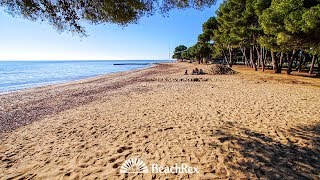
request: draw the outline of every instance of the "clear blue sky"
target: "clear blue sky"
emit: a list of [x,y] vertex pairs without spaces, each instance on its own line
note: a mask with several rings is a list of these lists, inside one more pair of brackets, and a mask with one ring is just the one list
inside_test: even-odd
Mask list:
[[169,17],[164,17],[161,15],[143,18],[138,24],[130,25],[126,27],[121,27],[114,25],[100,25],[96,26],[90,25],[85,25],[89,37],[80,38],[69,33],[64,33],[60,34],[47,23],[34,22],[17,17],[12,17],[0,9],[0,20],[1,24],[0,33],[0,60],[97,60],[142,59],[169,59],[169,45],[172,51],[178,45],[183,44],[187,46],[191,46],[197,41],[197,37],[202,31],[202,24],[210,17],[214,15],[218,5],[222,0],[219,0],[215,6],[201,11],[191,9],[185,10],[174,10],[170,12]]

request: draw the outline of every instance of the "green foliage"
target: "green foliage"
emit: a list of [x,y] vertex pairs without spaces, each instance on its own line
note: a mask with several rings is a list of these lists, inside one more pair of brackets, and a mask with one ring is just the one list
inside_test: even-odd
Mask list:
[[213,34],[214,36],[214,30],[217,30],[219,26],[219,25],[216,18],[214,17],[210,17],[203,25],[203,33],[198,36],[198,41],[202,43],[207,43],[211,41],[212,39]]
[[200,58],[209,58],[212,53],[210,46],[210,44],[208,43],[199,43],[198,46],[198,51]]
[[214,35],[213,39],[216,43],[221,45],[221,47],[230,47],[235,48],[241,46],[244,44],[248,43],[250,38],[248,24],[248,19],[253,19],[246,11],[246,6],[243,5],[246,4],[246,0],[229,0],[223,2],[217,12],[217,20],[219,24],[219,28],[214,31]]
[[187,50],[189,54],[189,57],[195,59],[200,60],[202,58],[209,58],[212,52],[210,46],[212,46],[208,43],[201,43],[199,42],[197,43],[193,46],[191,47]]
[[265,34],[269,35],[276,39],[276,45],[278,45],[278,49],[290,49],[307,48],[319,44],[320,37],[317,35],[320,31],[319,23],[320,15],[320,8],[319,1],[315,2],[300,0],[272,0],[271,6],[265,10],[263,12],[259,17],[259,21],[263,29]]
[[256,0],[254,4],[253,5],[255,13],[257,16],[261,16],[263,12],[263,11],[271,6],[271,0]]
[[[316,2],[303,0],[227,0],[222,3],[217,13],[217,20],[219,24],[218,30],[215,30],[213,38],[214,42],[219,45],[219,49],[236,48],[245,47],[251,44],[260,44],[260,45],[276,51],[297,48],[303,48],[310,47],[311,44],[319,43],[319,27],[320,12],[319,1]],[[305,8],[309,6],[309,10]]]
[[187,47],[183,45],[180,45],[176,47],[174,53],[173,58],[176,59],[182,59],[183,57],[182,58],[182,53],[187,50]]
[[184,45],[180,45],[175,48],[175,52],[181,52],[187,50],[187,47]]
[[182,59],[190,59],[191,57],[188,50],[187,50],[183,52],[182,51],[181,57],[182,55]]
[[199,43],[195,44],[194,46],[190,47],[190,56],[194,59],[199,59],[200,58]]
[[8,13],[26,18],[32,20],[36,20],[47,21],[58,30],[61,31],[67,30],[81,35],[85,35],[85,30],[79,22],[84,21],[94,24],[107,23],[115,23],[123,26],[129,24],[138,22],[141,17],[153,15],[154,13],[159,12],[165,14],[172,9],[176,8],[180,9],[191,8],[201,9],[205,7],[209,7],[215,3],[215,0],[174,0],[176,1],[169,0],[54,0],[50,1],[46,0],[0,0],[0,6],[4,7]]
[[314,31],[316,28],[316,31],[319,31],[320,23],[319,21],[320,17],[320,6],[319,4],[315,6],[310,8],[309,10],[304,12],[302,15],[302,19],[304,22],[302,26],[302,30],[305,32]]

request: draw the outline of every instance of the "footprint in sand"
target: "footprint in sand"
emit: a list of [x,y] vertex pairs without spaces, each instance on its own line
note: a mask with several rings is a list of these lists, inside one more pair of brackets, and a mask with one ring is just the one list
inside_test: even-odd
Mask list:
[[123,153],[124,151],[132,149],[132,147],[127,147],[123,146],[125,147],[119,147],[121,148],[117,150],[117,153]]
[[112,168],[117,169],[119,166],[117,163],[113,165]]
[[217,139],[222,143],[225,143],[223,142],[227,141],[231,139],[228,137],[222,137]]
[[116,158],[111,158],[109,161],[109,163],[112,163],[116,161]]

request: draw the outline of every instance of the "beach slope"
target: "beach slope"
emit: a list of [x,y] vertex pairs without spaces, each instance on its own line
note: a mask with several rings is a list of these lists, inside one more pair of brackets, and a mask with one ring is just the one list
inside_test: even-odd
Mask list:
[[[320,110],[320,96],[319,79],[310,80],[302,77],[296,78],[293,82],[291,76],[285,81],[277,79],[278,75],[268,75],[269,78],[253,78],[240,68],[235,68],[239,73],[235,75],[183,75],[186,69],[190,71],[196,67],[208,70],[209,66],[178,63],[162,64],[146,69],[108,75],[69,83],[36,88],[8,94],[0,95],[0,129],[1,133],[0,144],[0,179],[92,179],[96,178],[101,179],[209,179],[268,178],[275,179],[290,178],[294,179],[303,178],[318,179],[320,170]],[[155,163],[164,166],[172,166],[176,164],[186,164],[199,169],[199,173],[191,174],[131,174],[127,175],[119,173],[121,165],[130,158],[140,158],[149,166]]]

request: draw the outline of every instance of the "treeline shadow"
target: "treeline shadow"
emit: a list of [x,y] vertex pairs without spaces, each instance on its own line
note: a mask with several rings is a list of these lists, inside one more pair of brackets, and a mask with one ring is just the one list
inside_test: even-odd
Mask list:
[[242,159],[236,163],[224,159],[231,171],[238,170],[244,173],[249,177],[253,177],[265,179],[320,179],[320,124],[312,127],[301,127],[293,128],[286,132],[285,137],[287,137],[287,143],[282,143],[263,134],[255,132],[246,128],[240,128],[242,135],[237,136],[229,134],[222,130],[219,134],[224,136],[226,138],[218,138],[225,141],[226,139],[230,142],[228,146],[239,151]]

